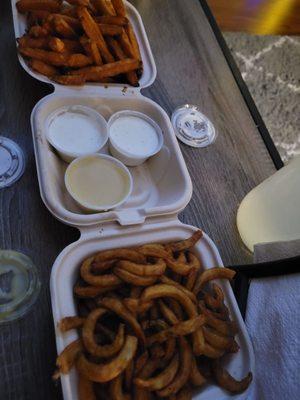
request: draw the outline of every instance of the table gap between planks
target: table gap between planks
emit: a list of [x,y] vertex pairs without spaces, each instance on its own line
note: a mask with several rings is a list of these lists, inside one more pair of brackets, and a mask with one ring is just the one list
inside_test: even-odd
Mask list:
[[[209,234],[218,247],[225,264],[246,263],[251,262],[251,257],[240,241],[235,222],[237,208],[241,200],[250,190],[275,171],[274,165],[248,109],[199,1],[195,0],[136,0],[131,1],[141,13],[154,55],[158,71],[156,82],[142,93],[161,105],[170,114],[179,105],[186,103],[198,104],[203,111],[213,122],[218,132],[218,137],[215,144],[205,149],[194,149],[181,144],[182,151],[192,178],[194,189],[192,200],[179,217],[183,222],[200,227]],[[36,81],[24,72],[18,62],[15,45],[10,1],[6,0],[0,3],[1,24],[0,29],[0,59],[1,100],[6,108],[0,120],[0,134],[11,138],[20,144],[26,155],[26,170],[23,178],[12,187],[0,191],[0,248],[19,250],[30,256],[39,269],[43,287],[39,298],[31,313],[18,322],[0,327],[0,398],[8,400],[62,399],[60,384],[55,385],[51,379],[55,363],[56,351],[53,324],[50,303],[49,280],[52,264],[62,249],[78,238],[79,234],[75,229],[65,226],[54,218],[43,205],[39,192],[30,127],[30,114],[37,101],[52,91],[51,87]]]

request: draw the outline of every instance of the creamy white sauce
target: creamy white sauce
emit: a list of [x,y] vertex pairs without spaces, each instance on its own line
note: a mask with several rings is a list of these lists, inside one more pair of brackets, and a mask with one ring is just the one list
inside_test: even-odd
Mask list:
[[110,127],[110,137],[120,150],[135,156],[144,156],[153,153],[158,148],[159,142],[158,135],[155,128],[150,123],[143,119],[135,116],[123,116],[113,121]]
[[95,207],[100,207],[117,204],[127,196],[130,186],[130,182],[128,177],[124,170],[108,160],[90,156],[83,159],[69,167],[66,177],[69,188],[74,195],[75,199],[80,202]]
[[105,135],[101,133],[98,121],[90,115],[86,114],[82,111],[75,111],[71,110],[62,112],[54,117],[51,121],[48,128],[49,130],[49,138],[58,149],[61,149],[70,153],[74,153],[81,155],[92,153],[98,151],[105,139]]

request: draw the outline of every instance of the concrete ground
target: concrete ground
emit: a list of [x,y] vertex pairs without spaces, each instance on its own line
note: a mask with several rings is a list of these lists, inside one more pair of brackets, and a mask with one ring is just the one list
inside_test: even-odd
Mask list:
[[264,36],[252,35],[244,33],[234,33],[228,32],[223,35],[239,67],[243,77],[273,139],[279,151],[284,162],[286,162],[293,157],[300,154],[300,37],[282,36]]

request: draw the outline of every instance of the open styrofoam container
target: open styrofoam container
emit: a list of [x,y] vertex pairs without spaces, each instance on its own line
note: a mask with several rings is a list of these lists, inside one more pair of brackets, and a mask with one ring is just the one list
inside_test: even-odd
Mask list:
[[[191,235],[196,228],[180,223],[177,214],[187,206],[192,194],[192,184],[169,118],[163,109],[153,101],[141,95],[140,88],[148,86],[155,80],[156,68],[140,15],[130,3],[126,2],[128,14],[135,30],[142,54],[144,70],[139,89],[116,84],[111,85],[87,84],[82,87],[67,87],[51,82],[46,78],[32,71],[20,55],[20,61],[25,70],[36,79],[53,84],[55,91],[38,102],[32,112],[31,119],[33,139],[41,197],[51,213],[64,223],[77,227],[81,234],[79,240],[65,248],[55,261],[51,274],[50,287],[58,353],[78,335],[74,331],[63,334],[57,329],[57,324],[62,317],[76,314],[73,286],[78,276],[80,264],[85,258],[101,250],[122,247],[129,247],[152,242],[166,242],[183,239]],[[77,104],[88,106],[98,111],[108,120],[111,115],[120,110],[129,109],[141,112],[151,117],[161,127],[164,138],[164,146],[159,153],[140,166],[129,168],[132,174],[134,187],[131,196],[120,208],[101,213],[87,214],[80,209],[69,195],[64,184],[64,174],[68,164],[62,161],[46,139],[45,122],[48,116],[56,109],[62,106]],[[250,371],[254,372],[254,359],[252,347],[229,282],[219,282],[226,295],[226,302],[233,319],[237,321],[240,329],[237,338],[240,348],[239,353],[228,356],[225,367],[237,378],[244,376]],[[223,265],[217,249],[209,237],[205,235],[196,246],[195,251],[200,258],[205,269]],[[234,396],[230,396],[215,385],[208,384],[194,398],[198,400],[246,399],[251,391],[251,387],[244,393]],[[77,400],[77,379],[76,370],[61,378],[64,400]],[[14,23],[16,37],[22,36],[25,29],[24,17],[18,14],[15,5],[16,1],[12,0]],[[109,153],[106,147],[100,152]]]

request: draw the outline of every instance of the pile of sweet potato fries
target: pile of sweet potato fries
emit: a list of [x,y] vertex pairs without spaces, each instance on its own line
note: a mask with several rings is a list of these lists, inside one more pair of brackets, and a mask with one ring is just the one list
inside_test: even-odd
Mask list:
[[69,0],[65,2],[58,0],[19,0],[16,5],[19,12],[27,15],[28,32],[18,39],[18,46],[20,54],[27,59],[30,67],[35,71],[58,83],[66,85],[82,85],[87,82],[111,83],[115,82],[139,86],[139,82],[143,69],[139,45],[132,26],[127,16],[123,0]]
[[74,287],[74,294],[78,302],[78,316],[71,316],[63,318],[58,325],[62,333],[74,329],[79,329],[79,338],[66,347],[57,360],[57,370],[55,377],[68,373],[72,367],[76,366],[79,384],[78,391],[80,400],[110,399],[115,400],[142,400],[163,398],[186,400],[191,399],[193,392],[212,381],[231,393],[237,393],[246,390],[253,378],[250,372],[241,382],[233,378],[221,365],[222,358],[229,353],[236,353],[240,348],[235,339],[237,324],[230,320],[229,312],[224,302],[224,295],[222,289],[214,283],[210,287],[210,281],[217,279],[231,279],[235,274],[232,270],[218,267],[204,270],[199,259],[191,249],[202,236],[202,231],[197,231],[187,240],[165,244],[147,244],[140,247],[106,250],[92,256],[85,260],[80,267],[80,279]]

